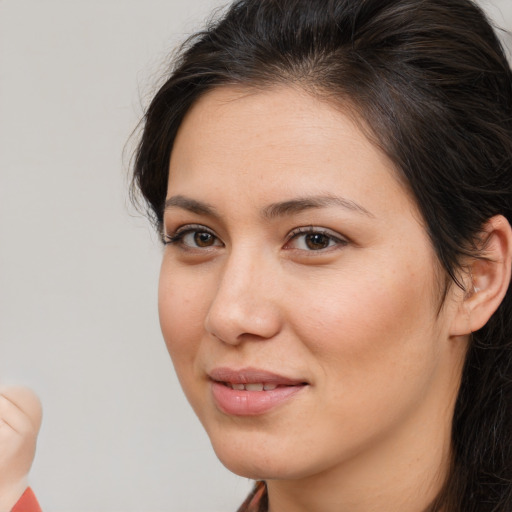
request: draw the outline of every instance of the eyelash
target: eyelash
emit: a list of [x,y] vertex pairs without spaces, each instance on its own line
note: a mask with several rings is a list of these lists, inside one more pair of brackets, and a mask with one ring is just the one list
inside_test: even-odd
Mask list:
[[[299,250],[304,252],[317,253],[322,253],[333,247],[344,247],[349,243],[346,239],[342,238],[323,228],[317,228],[313,226],[302,227],[297,228],[290,233],[284,246],[285,249],[292,250]],[[163,239],[164,245],[179,245],[183,248],[193,250],[206,250],[212,247],[219,247],[214,243],[217,241],[222,243],[213,231],[201,225],[189,225],[178,229],[173,235],[168,235],[164,234]],[[320,235],[327,238],[328,246],[315,249],[310,248],[306,249],[287,247],[291,242],[307,235]],[[212,236],[214,240],[212,245],[207,245],[203,247],[191,245],[184,243],[184,238],[188,235],[193,233],[200,234],[206,234]]]

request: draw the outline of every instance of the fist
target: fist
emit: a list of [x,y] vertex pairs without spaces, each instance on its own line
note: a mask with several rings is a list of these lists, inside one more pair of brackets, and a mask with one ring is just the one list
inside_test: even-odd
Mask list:
[[0,504],[3,498],[9,497],[23,492],[26,486],[26,479],[34,458],[37,437],[41,423],[42,415],[41,404],[34,392],[29,389],[21,387],[0,388]]

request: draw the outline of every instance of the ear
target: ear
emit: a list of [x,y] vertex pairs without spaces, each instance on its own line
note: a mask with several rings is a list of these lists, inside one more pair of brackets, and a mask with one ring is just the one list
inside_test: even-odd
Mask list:
[[484,226],[480,238],[482,242],[482,259],[475,258],[468,263],[467,267],[468,271],[464,280],[466,287],[466,292],[460,300],[460,304],[451,327],[451,335],[456,336],[466,335],[476,331],[484,326],[497,309],[505,296],[511,280],[512,252],[512,228],[505,217],[499,215],[492,217]]

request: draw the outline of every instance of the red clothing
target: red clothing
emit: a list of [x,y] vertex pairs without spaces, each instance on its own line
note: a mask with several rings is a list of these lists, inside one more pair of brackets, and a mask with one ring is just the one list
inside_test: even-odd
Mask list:
[[41,509],[33,492],[30,488],[27,488],[21,497],[15,505],[11,512],[42,512]]

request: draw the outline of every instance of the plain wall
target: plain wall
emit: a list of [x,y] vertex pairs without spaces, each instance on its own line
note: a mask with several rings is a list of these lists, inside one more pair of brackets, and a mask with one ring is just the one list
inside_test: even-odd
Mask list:
[[[251,486],[247,480],[231,475],[216,459],[202,429],[182,395],[158,328],[156,292],[161,249],[147,222],[130,207],[127,193],[129,149],[123,163],[123,150],[164,67],[165,56],[184,37],[200,27],[211,7],[225,3],[211,0],[0,0],[0,384],[28,383],[40,394],[44,407],[44,418],[31,480],[45,512],[223,512],[236,509]],[[512,29],[512,0],[485,2],[499,25]]]

